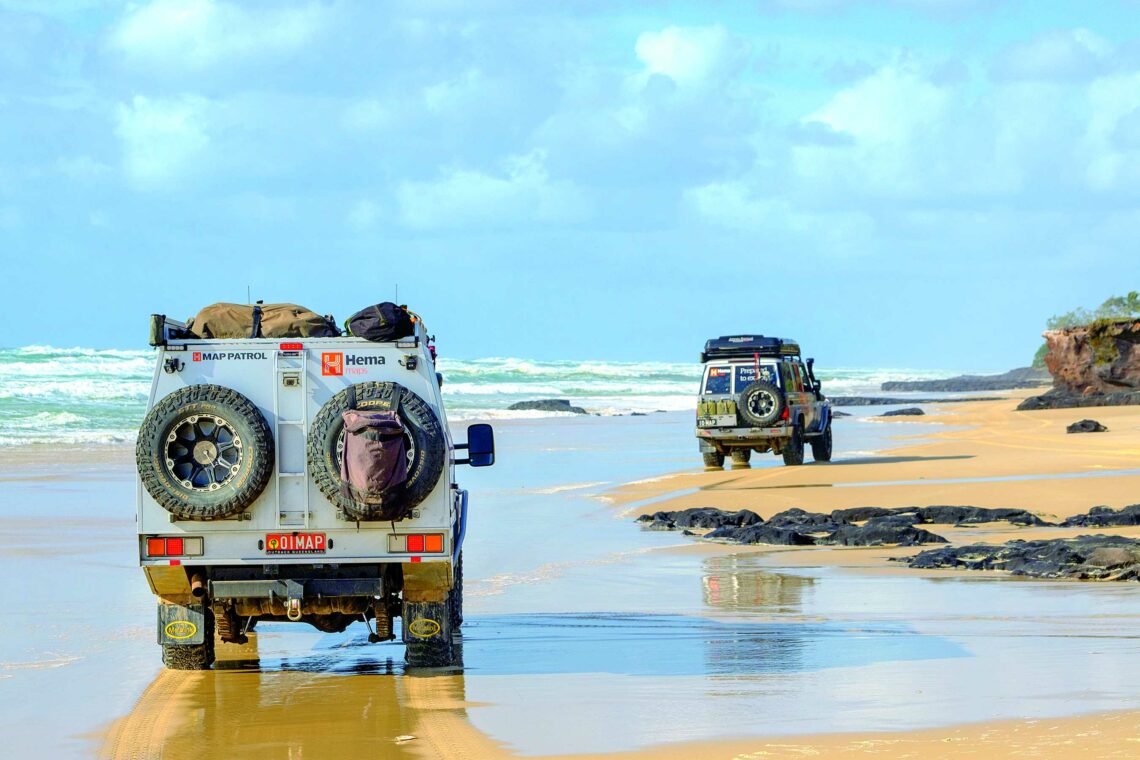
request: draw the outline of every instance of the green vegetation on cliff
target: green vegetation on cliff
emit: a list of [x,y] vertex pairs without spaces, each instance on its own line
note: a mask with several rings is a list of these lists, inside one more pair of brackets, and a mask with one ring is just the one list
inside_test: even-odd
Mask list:
[[[1060,330],[1083,325],[1090,325],[1097,336],[1103,335],[1106,327],[1115,319],[1135,317],[1140,317],[1140,291],[1131,291],[1127,295],[1110,297],[1094,310],[1079,308],[1066,313],[1050,317],[1046,323],[1046,330]],[[1106,346],[1095,346],[1098,363],[1114,360],[1110,357],[1114,350]],[[1044,368],[1044,358],[1048,351],[1047,344],[1042,344],[1036,353],[1032,363],[1033,367]],[[1090,332],[1090,338],[1095,337]]]

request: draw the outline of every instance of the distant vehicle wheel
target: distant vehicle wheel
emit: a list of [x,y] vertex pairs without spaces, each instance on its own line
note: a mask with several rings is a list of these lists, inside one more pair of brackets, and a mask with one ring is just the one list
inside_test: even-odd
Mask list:
[[750,460],[752,452],[750,449],[731,449],[732,469],[745,469],[750,468]]
[[804,438],[802,425],[798,423],[794,426],[792,436],[784,445],[782,452],[783,458],[785,465],[791,466],[802,465],[804,461]]
[[819,462],[827,462],[831,461],[832,453],[832,431],[830,419],[824,431],[820,436],[810,439],[811,447],[814,461]]
[[738,397],[738,410],[741,417],[748,424],[757,427],[769,426],[779,418],[784,409],[785,402],[784,397],[780,390],[771,384],[761,381],[756,381],[745,387]]
[[702,452],[702,457],[704,464],[707,469],[713,469],[718,470],[723,469],[725,458],[724,453],[713,451],[715,452]]
[[322,494],[349,519],[370,520],[402,520],[434,490],[443,471],[447,458],[446,440],[440,422],[432,408],[419,396],[402,388],[399,414],[406,430],[406,444],[408,452],[408,473],[405,482],[394,487],[381,504],[362,504],[344,495],[341,488],[340,466],[344,443],[344,423],[342,414],[350,408],[351,398],[355,395],[353,408],[361,410],[389,410],[397,384],[389,382],[365,382],[341,391],[322,407],[314,419],[307,443],[307,460],[310,473]]
[[142,484],[154,500],[179,520],[209,520],[230,517],[243,511],[263,492],[272,474],[274,461],[274,442],[268,423],[254,404],[243,395],[218,385],[202,384],[182,388],[166,396],[147,413],[137,439],[136,463]]
[[209,670],[215,661],[214,632],[214,618],[211,610],[206,609],[204,613],[205,620],[204,643],[199,645],[179,645],[163,644],[162,649],[162,660],[165,667],[174,670]]

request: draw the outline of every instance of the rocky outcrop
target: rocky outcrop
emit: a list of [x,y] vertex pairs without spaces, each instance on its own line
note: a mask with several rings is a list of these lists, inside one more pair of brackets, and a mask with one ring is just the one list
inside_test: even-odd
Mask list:
[[921,408],[915,407],[908,407],[906,408],[898,409],[885,412],[879,416],[883,417],[904,416],[922,416],[926,414]]
[[1096,320],[1089,325],[1044,333],[1048,349],[1044,361],[1054,380],[1054,386],[1080,395],[1103,394],[1140,389],[1140,319]]
[[637,522],[648,523],[647,528],[658,529],[697,528],[711,530],[727,526],[734,528],[764,522],[760,516],[749,510],[740,510],[736,512],[729,512],[714,508],[692,508],[678,511],[660,511],[650,515],[643,515],[637,518]]
[[1135,504],[1116,510],[1103,506],[1094,507],[1084,514],[1071,516],[1062,522],[1062,526],[1095,527],[1123,526],[1140,525],[1140,504]]
[[1044,578],[1067,578],[1091,580],[1140,580],[1140,541],[1122,536],[1094,535],[1065,539],[1014,541],[998,545],[981,544],[924,551],[912,557],[897,559],[913,568],[922,569],[947,568],[973,570],[1005,570],[1015,575]]
[[886,397],[848,396],[828,397],[833,406],[845,407],[856,406],[869,406],[915,404],[954,403],[1003,400],[999,397],[942,398],[908,398]]
[[1005,390],[1039,387],[1051,383],[1051,377],[1048,371],[1031,367],[1022,367],[1002,374],[992,375],[963,375],[940,380],[902,381],[888,381],[881,384],[881,390],[890,392],[907,391],[932,392],[967,392]]
[[586,410],[580,407],[572,406],[569,400],[561,399],[541,399],[537,400],[517,402],[508,406],[508,410],[519,410],[553,412],[562,412],[578,414],[589,414]]
[[1097,421],[1089,419],[1085,419],[1078,422],[1068,425],[1066,429],[1066,433],[1085,433],[1106,432],[1107,428]]
[[1111,406],[1140,405],[1140,391],[1083,395],[1074,393],[1064,389],[1055,388],[1042,395],[1028,397],[1017,406],[1017,410],[1026,410],[1030,411],[1048,409],[1102,407]]

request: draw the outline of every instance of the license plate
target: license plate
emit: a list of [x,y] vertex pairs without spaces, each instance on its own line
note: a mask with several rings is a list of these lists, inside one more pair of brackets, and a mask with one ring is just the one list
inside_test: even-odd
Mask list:
[[325,533],[276,533],[266,535],[265,546],[265,553],[271,555],[318,554],[325,554],[327,546],[327,541]]
[[715,418],[699,418],[697,422],[698,428],[708,428],[717,427],[716,422],[717,422]]

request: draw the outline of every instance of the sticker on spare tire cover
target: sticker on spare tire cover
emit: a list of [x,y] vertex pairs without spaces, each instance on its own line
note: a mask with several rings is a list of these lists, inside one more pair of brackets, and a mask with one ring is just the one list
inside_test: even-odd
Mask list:
[[423,639],[430,638],[436,635],[441,631],[441,624],[435,620],[424,618],[417,618],[410,623],[408,627],[408,632],[415,637]]

